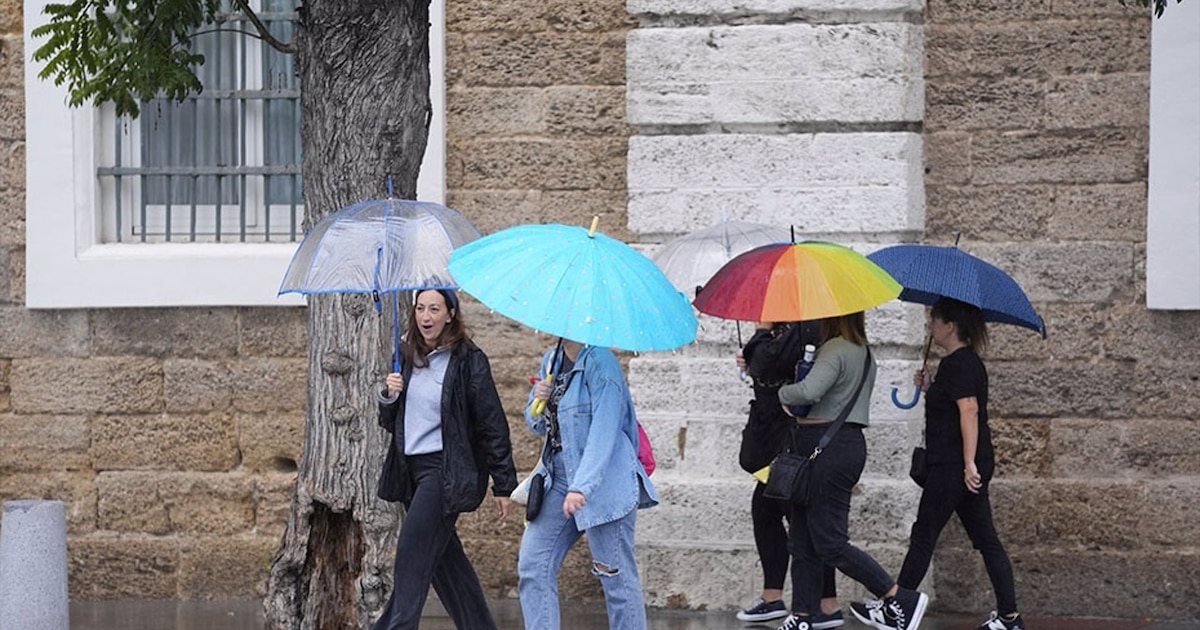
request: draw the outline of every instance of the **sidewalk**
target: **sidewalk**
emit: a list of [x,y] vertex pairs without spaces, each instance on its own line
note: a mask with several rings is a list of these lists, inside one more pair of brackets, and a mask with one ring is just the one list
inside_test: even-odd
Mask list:
[[[264,626],[260,600],[199,601],[156,600],[152,601],[117,601],[71,602],[71,630],[262,630]],[[648,630],[773,630],[774,625],[748,624],[736,620],[733,611],[708,612],[650,609]],[[1200,622],[1170,622],[1143,620],[1116,620],[1029,616],[1026,621],[1030,630],[1200,630]],[[564,605],[563,630],[602,630],[608,627],[602,603],[590,602]],[[930,612],[920,626],[920,630],[973,630],[982,618],[967,618]],[[523,630],[519,603],[515,600],[493,601],[492,611],[501,630]],[[454,630],[454,625],[437,603],[431,600],[421,626],[422,630]],[[843,628],[847,630],[870,630],[855,620],[849,618]]]

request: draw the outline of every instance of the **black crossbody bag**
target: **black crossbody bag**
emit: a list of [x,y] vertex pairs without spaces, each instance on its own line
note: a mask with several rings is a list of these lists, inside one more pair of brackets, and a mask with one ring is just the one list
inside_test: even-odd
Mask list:
[[822,436],[818,444],[810,455],[806,456],[798,454],[794,427],[789,431],[790,441],[789,446],[772,461],[768,479],[763,495],[768,498],[782,500],[801,505],[807,505],[811,494],[811,472],[814,461],[823,451],[843,424],[857,401],[865,382],[870,367],[871,353],[868,347],[864,360],[863,372],[854,393],[837,418]]

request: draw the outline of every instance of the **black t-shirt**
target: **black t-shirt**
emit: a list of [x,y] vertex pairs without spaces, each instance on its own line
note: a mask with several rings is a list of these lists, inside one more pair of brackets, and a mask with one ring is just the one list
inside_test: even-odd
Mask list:
[[974,351],[964,346],[942,359],[935,378],[927,394],[925,407],[927,462],[931,464],[951,464],[964,465],[962,450],[962,435],[957,401],[964,398],[976,397],[979,409],[978,418],[979,427],[975,463],[982,474],[989,475],[994,467],[994,454],[988,421],[988,378],[986,369],[982,361]]

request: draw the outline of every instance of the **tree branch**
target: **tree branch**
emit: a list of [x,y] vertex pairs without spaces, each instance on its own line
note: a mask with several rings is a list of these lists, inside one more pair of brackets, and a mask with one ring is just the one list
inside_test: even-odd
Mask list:
[[293,54],[297,51],[294,41],[285,43],[279,40],[274,36],[251,8],[246,0],[234,0],[235,3],[252,23],[257,33],[257,37],[279,52],[287,54]]

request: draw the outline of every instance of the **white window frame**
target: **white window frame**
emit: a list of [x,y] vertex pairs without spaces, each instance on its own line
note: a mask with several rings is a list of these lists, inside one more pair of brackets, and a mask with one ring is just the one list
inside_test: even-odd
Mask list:
[[[31,57],[43,40],[32,39],[32,30],[48,22],[42,0],[24,0],[26,126],[26,307],[33,309],[197,306],[302,306],[305,300],[296,294],[276,295],[298,243],[105,243],[101,237],[100,199],[101,187],[97,176],[100,116],[94,107],[69,108],[67,88],[37,78],[44,65]],[[431,97],[434,113],[417,189],[419,199],[442,202],[445,196],[445,34],[444,0],[433,0],[430,9]]]
[[1149,309],[1200,310],[1200,2],[1170,3],[1162,18],[1153,18],[1151,45],[1149,173],[1148,189],[1146,298]]

